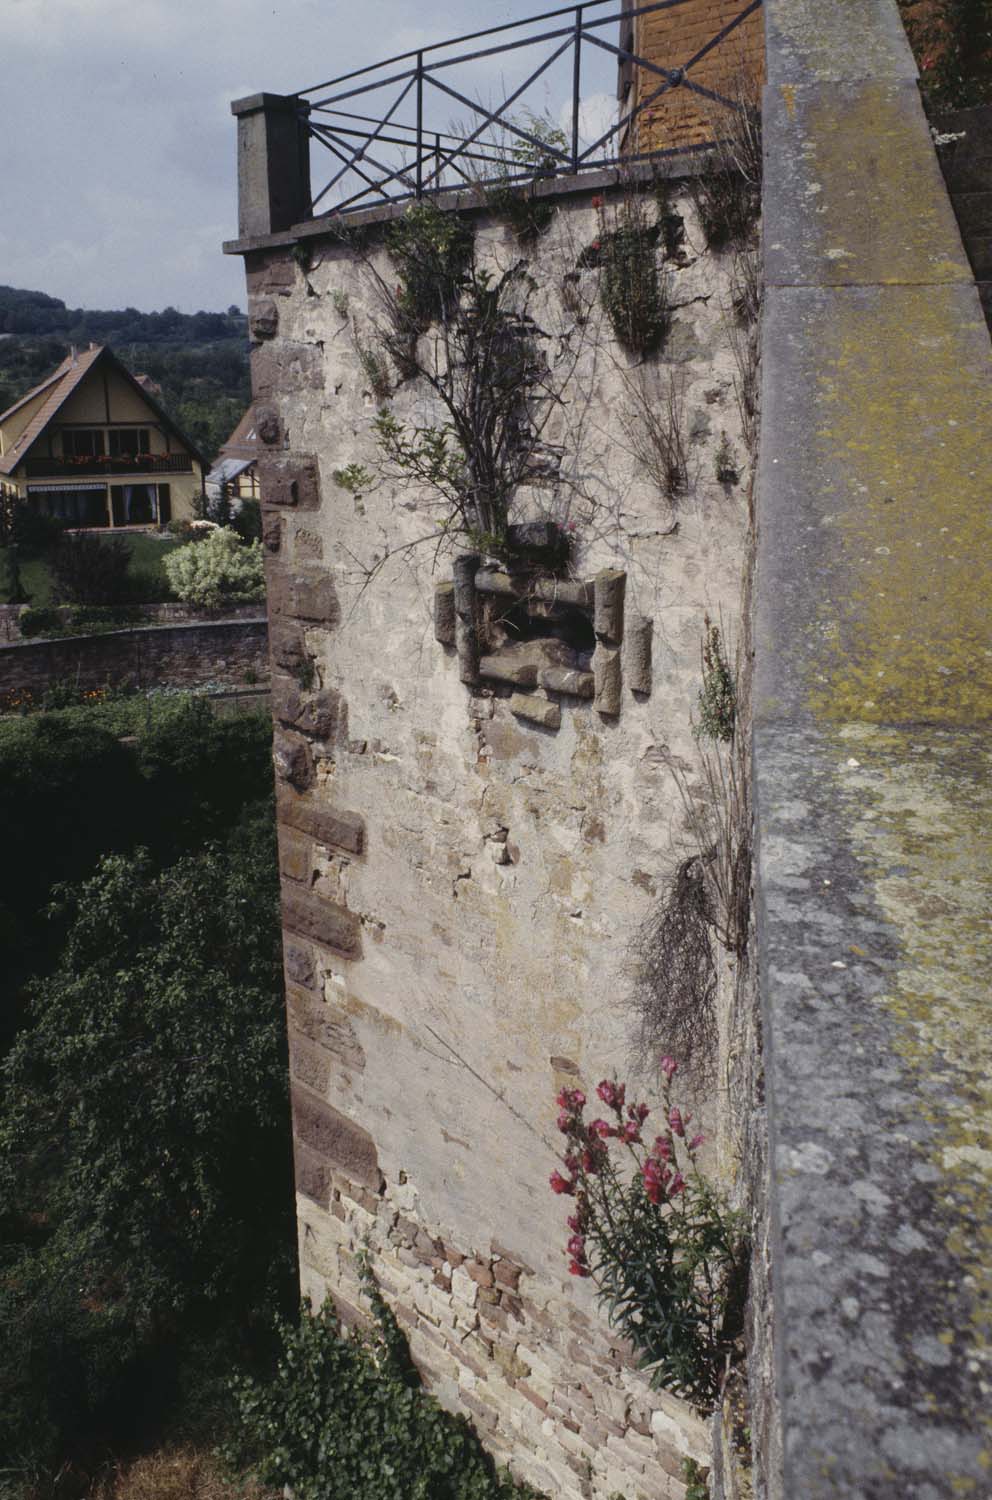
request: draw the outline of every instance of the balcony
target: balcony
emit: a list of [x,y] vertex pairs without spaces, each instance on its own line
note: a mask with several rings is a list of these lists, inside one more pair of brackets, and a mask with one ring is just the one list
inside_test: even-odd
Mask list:
[[137,454],[133,455],[108,455],[71,458],[57,457],[53,458],[33,457],[24,460],[27,479],[78,478],[97,475],[110,480],[138,475],[193,473],[193,460],[189,454]]

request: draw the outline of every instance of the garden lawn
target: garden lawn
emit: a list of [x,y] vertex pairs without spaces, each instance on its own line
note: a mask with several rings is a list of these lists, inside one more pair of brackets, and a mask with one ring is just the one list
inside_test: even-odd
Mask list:
[[[163,566],[165,555],[182,543],[172,538],[164,538],[144,532],[124,536],[131,550],[129,573],[131,578],[151,579],[147,592],[142,591],[145,602],[165,602],[173,597]],[[23,550],[20,559],[20,569],[23,586],[29,594],[31,607],[42,608],[52,604],[52,581],[46,555],[25,556]],[[0,603],[10,602],[5,587],[6,570],[0,566]],[[119,537],[123,534],[115,531],[107,536]]]

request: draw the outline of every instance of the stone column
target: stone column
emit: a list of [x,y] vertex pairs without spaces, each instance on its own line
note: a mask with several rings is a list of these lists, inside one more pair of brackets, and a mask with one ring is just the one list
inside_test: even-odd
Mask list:
[[260,93],[232,102],[231,110],[238,120],[239,236],[243,238],[266,235],[286,229],[311,216],[308,118],[310,105],[299,97]]

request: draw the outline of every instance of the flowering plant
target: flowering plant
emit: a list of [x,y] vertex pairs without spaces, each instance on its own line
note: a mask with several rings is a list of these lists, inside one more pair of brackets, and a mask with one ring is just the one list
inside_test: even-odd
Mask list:
[[649,1143],[647,1104],[627,1103],[625,1084],[603,1079],[595,1092],[607,1111],[603,1118],[585,1120],[586,1096],[581,1089],[564,1089],[558,1096],[558,1127],[567,1142],[561,1159],[564,1170],[551,1173],[551,1191],[575,1199],[566,1247],[571,1275],[593,1278],[612,1321],[640,1352],[642,1365],[652,1367],[652,1382],[690,1400],[699,1410],[710,1410],[718,1398],[728,1368],[739,1351],[747,1273],[747,1240],[739,1214],[731,1210],[699,1170],[696,1157],[704,1137],[688,1133],[692,1117],[671,1100],[671,1087],[678,1063],[668,1055],[660,1060],[662,1103],[659,1132]]

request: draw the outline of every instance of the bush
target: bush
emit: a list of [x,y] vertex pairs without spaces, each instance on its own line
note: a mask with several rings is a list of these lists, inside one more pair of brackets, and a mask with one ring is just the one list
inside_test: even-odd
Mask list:
[[668,286],[657,264],[658,226],[649,224],[641,200],[632,196],[618,213],[613,230],[606,230],[600,205],[601,226],[599,242],[591,247],[601,266],[601,299],[617,340],[631,352],[645,354],[656,350],[668,335],[671,321]]
[[116,604],[124,602],[128,594],[128,570],[131,556],[128,541],[123,538],[102,538],[88,534],[64,532],[58,539],[51,551],[51,569],[53,581],[53,596],[56,602],[93,605]]
[[32,505],[22,502],[17,505],[14,520],[13,538],[17,545],[30,555],[35,555],[47,551],[64,533],[65,523],[59,518],[42,514]]
[[61,615],[57,609],[49,608],[28,608],[21,613],[19,620],[21,634],[25,638],[30,638],[44,634],[57,633],[61,630],[62,622]]
[[466,1419],[449,1414],[424,1392],[399,1326],[367,1270],[363,1277],[374,1317],[370,1329],[343,1334],[329,1304],[315,1314],[304,1303],[298,1325],[279,1323],[284,1348],[275,1380],[266,1385],[249,1378],[236,1383],[242,1422],[242,1439],[228,1450],[228,1459],[239,1466],[249,1460],[262,1482],[287,1487],[297,1500],[451,1500],[540,1500],[529,1486],[515,1485],[505,1471],[498,1473]]
[[163,562],[171,586],[180,600],[210,608],[219,608],[226,604],[255,601],[264,598],[263,553],[258,541],[243,545],[234,531],[221,527],[202,541],[188,544],[170,553]]

